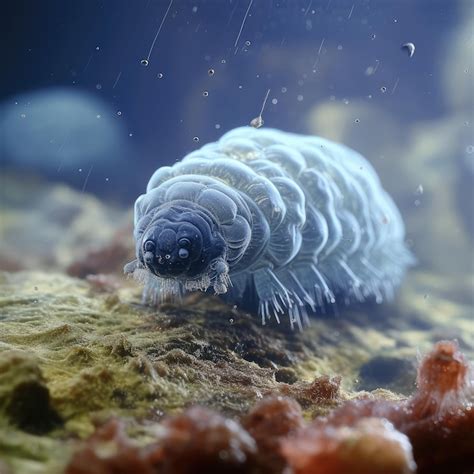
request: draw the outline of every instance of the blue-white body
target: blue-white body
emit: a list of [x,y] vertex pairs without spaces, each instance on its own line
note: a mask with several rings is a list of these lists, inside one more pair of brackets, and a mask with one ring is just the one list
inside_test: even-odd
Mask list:
[[[158,169],[149,180],[146,193],[138,198],[135,208],[135,234],[138,260],[127,268],[146,280],[145,296],[156,301],[170,294],[181,294],[187,290],[212,288],[231,302],[238,305],[249,298],[253,299],[264,321],[272,315],[289,314],[291,323],[300,325],[307,320],[308,310],[314,312],[339,300],[345,303],[373,298],[378,301],[391,297],[413,259],[404,242],[405,232],[399,212],[391,198],[384,190],[372,166],[358,153],[346,147],[321,138],[287,133],[278,130],[243,127],[228,132],[217,142],[208,144],[189,154],[176,164]],[[192,213],[197,213],[207,222],[196,226],[213,235],[211,240],[196,230],[195,263],[184,265],[175,252],[175,236],[184,228],[181,222],[193,220]],[[170,241],[160,251],[150,244],[151,253],[143,261],[143,246],[147,232],[158,248],[163,235]],[[173,265],[182,265],[172,275]],[[166,222],[172,222],[173,230],[168,230]],[[189,239],[180,240],[190,247]],[[212,252],[212,258],[206,258],[206,252]],[[181,256],[190,252],[181,250]]]

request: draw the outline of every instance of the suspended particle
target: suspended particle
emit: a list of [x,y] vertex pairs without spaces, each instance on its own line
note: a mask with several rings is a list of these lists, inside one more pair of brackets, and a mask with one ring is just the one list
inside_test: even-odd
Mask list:
[[208,70],[208,74],[209,76],[213,76],[215,74],[215,70],[211,68],[211,69]]
[[149,65],[149,61],[146,59],[142,59],[140,63],[141,63],[141,65],[146,67],[147,66]]
[[200,137],[196,136],[194,137],[193,138],[194,143],[195,142],[199,142],[199,138]]
[[209,93],[207,90],[205,92],[204,90],[202,94],[203,96],[204,97],[208,97]]
[[159,79],[163,78],[163,73],[158,73],[157,78],[158,76],[158,80]]
[[381,90],[382,93],[385,93],[387,90],[388,89],[384,86],[382,86],[380,90]]
[[264,122],[264,121],[261,115],[260,115],[251,120],[250,125],[252,127],[257,129],[263,126]]
[[404,43],[401,47],[402,50],[406,50],[406,51],[408,54],[409,58],[413,57],[413,56],[415,52],[415,47],[414,43],[410,42],[406,42],[408,43]]

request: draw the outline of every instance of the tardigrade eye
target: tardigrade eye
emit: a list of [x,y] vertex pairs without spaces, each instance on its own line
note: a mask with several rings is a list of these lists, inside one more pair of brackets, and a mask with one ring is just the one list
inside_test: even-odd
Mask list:
[[184,259],[188,258],[189,254],[189,252],[188,250],[184,248],[180,248],[178,252],[179,257],[182,259]]
[[144,248],[145,252],[154,252],[155,250],[155,244],[153,241],[149,240],[147,240],[144,244]]

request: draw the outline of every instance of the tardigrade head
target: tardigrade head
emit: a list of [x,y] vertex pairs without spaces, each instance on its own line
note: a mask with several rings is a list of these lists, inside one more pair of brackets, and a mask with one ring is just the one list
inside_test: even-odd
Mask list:
[[205,211],[197,206],[189,208],[189,203],[182,205],[176,203],[158,208],[146,221],[142,229],[138,229],[136,245],[137,261],[132,269],[125,268],[125,272],[139,268],[145,269],[157,277],[170,280],[175,280],[183,285],[187,290],[206,289],[212,286],[216,293],[223,293],[227,290],[228,274],[228,267],[225,260],[226,252],[226,246],[225,241],[219,232],[217,225]]

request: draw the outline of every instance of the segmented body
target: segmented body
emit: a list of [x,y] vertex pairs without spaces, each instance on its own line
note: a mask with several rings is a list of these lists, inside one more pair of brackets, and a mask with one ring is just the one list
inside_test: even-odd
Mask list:
[[301,326],[307,319],[308,310],[315,312],[340,300],[345,303],[373,298],[379,301],[391,297],[412,258],[404,243],[404,225],[395,204],[383,189],[373,168],[361,155],[346,147],[321,138],[287,133],[278,130],[243,127],[228,132],[219,141],[205,145],[172,166],[159,168],[148,182],[147,192],[138,199],[135,208],[135,233],[137,252],[150,215],[158,208],[176,203],[186,208],[186,204],[210,216],[225,243],[223,258],[227,267],[222,277],[212,280],[212,270],[188,277],[164,278],[154,275],[147,279],[146,295],[154,297],[212,286],[229,301],[238,305],[245,299],[253,298],[264,322],[268,317],[289,314],[291,323]]

